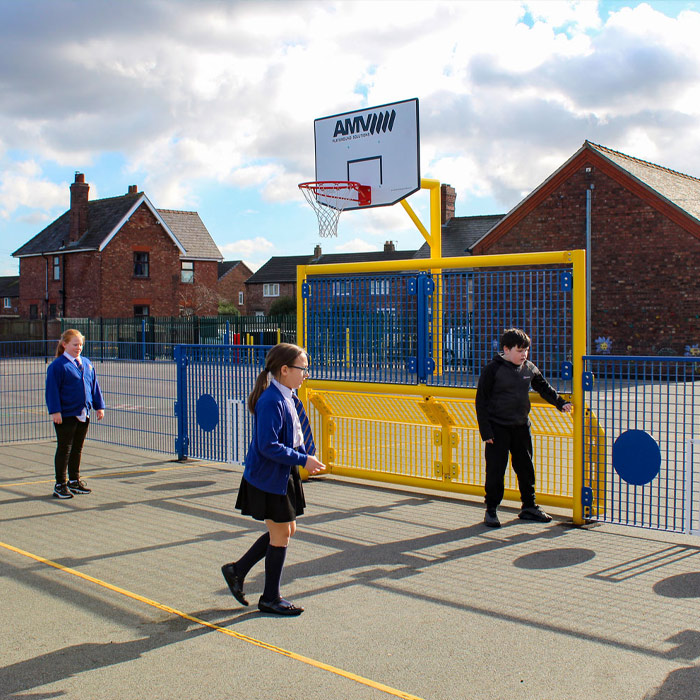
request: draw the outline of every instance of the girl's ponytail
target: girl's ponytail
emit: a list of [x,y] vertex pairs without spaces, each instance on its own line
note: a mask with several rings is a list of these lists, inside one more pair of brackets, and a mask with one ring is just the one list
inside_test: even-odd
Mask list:
[[267,368],[264,368],[259,374],[255,382],[253,389],[249,395],[247,401],[248,410],[254,414],[255,410],[255,406],[260,396],[269,385],[269,374]]

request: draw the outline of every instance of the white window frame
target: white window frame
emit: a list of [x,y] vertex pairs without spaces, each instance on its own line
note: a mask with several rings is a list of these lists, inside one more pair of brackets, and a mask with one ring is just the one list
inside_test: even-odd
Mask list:
[[194,284],[194,261],[181,260],[181,275],[180,279],[181,283],[186,284]]
[[267,283],[263,285],[263,297],[279,297],[280,294],[279,283]]
[[60,256],[53,256],[53,280],[60,280]]
[[390,290],[390,285],[388,279],[371,279],[370,282],[370,295],[388,295]]
[[332,296],[349,296],[351,293],[351,283],[346,280],[341,280],[332,282]]
[[3,305],[5,309],[11,309],[12,307],[11,297],[4,297],[4,301]]
[[241,291],[239,291],[238,296],[238,303],[239,305],[243,305],[244,303],[244,293]]

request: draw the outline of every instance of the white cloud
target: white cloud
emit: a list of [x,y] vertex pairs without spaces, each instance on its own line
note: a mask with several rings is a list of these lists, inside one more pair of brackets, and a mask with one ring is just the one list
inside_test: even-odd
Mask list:
[[[469,210],[476,201],[487,200],[506,212],[589,139],[691,174],[698,174],[695,155],[700,148],[700,12],[685,11],[671,18],[648,4],[631,4],[600,18],[598,2],[537,0],[394,2],[387,0],[319,3],[122,0],[118,3],[50,3],[29,0],[0,4],[0,135],[0,218],[7,223],[67,208],[68,185],[44,176],[47,162],[69,170],[96,168],[103,153],[118,153],[154,203],[163,208],[197,208],[206,222],[203,188],[212,182],[237,190],[253,190],[268,206],[264,235],[246,252],[245,241],[216,240],[227,256],[256,261],[275,252],[291,254],[313,242],[304,219],[305,236],[289,234],[287,204],[302,205],[296,183],[314,178],[313,118],[413,97],[420,98],[421,162],[423,176],[448,182],[458,190],[458,213],[498,213]],[[403,247],[418,247],[423,240],[400,206],[342,216],[338,240],[359,241],[379,250],[386,239],[400,241]],[[426,224],[427,208],[422,194],[411,196],[411,204]],[[278,214],[280,233],[268,223]],[[100,181],[91,174],[91,197]]]
[[31,219],[36,220],[46,219],[46,212],[56,207],[67,208],[68,200],[68,184],[57,185],[42,178],[41,168],[34,160],[16,162],[12,164],[6,163],[0,173],[0,218],[8,219],[19,210],[24,209],[40,210],[34,213]]

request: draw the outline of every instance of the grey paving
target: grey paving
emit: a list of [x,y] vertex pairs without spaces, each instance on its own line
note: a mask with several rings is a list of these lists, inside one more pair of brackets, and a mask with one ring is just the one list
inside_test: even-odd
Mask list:
[[[700,698],[700,539],[613,526],[571,527],[563,510],[549,526],[519,521],[515,506],[501,509],[502,529],[493,531],[482,526],[483,507],[477,500],[325,476],[306,484],[308,507],[289,551],[283,584],[284,594],[307,609],[299,619],[274,618],[235,604],[219,573],[221,564],[239,556],[262,530],[260,525],[233,510],[240,466],[209,462],[173,462],[158,454],[87,443],[82,472],[95,492],[66,501],[51,498],[53,442],[0,445],[0,650],[0,698],[125,698],[243,698],[253,700],[420,698],[425,700],[484,699],[558,700],[593,697],[656,700]],[[233,636],[108,588],[114,586],[230,632]],[[256,602],[264,579],[260,565],[245,584],[250,600]],[[93,582],[29,557],[31,553],[98,580]]]

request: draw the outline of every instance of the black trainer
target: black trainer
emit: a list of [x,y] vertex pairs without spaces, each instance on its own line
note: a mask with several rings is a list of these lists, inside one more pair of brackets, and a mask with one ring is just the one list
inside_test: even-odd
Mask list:
[[87,494],[91,493],[91,491],[82,480],[78,479],[79,480],[69,480],[67,486],[72,494]]
[[73,498],[73,495],[68,488],[68,485],[63,483],[56,483],[53,492],[53,497],[61,499],[66,499]]
[[533,505],[535,506],[523,507],[518,516],[520,519],[529,520],[545,523],[552,522],[552,517],[541,509],[538,505]]
[[487,508],[485,513],[484,522],[488,527],[497,528],[502,527],[497,515],[497,510],[494,508]]

